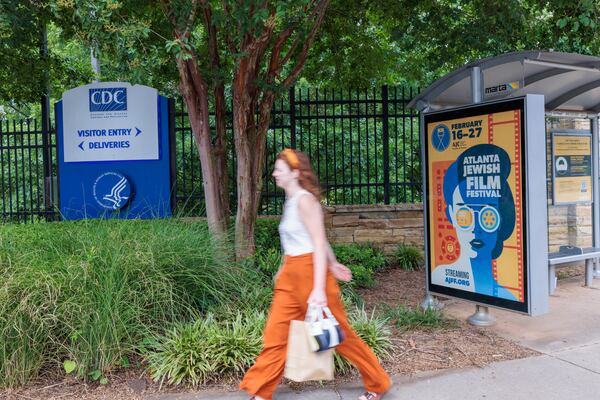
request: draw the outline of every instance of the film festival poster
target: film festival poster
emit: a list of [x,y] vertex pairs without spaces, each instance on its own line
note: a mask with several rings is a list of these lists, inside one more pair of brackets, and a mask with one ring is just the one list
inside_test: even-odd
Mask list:
[[523,203],[522,122],[523,109],[517,106],[512,109],[470,116],[466,113],[454,112],[425,118],[426,130],[429,266],[430,290],[464,298],[517,309],[526,305]]

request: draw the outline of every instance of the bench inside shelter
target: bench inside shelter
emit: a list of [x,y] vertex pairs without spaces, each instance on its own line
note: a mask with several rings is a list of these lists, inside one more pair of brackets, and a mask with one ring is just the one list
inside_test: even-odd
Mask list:
[[553,294],[556,288],[556,267],[565,266],[574,262],[581,261],[585,261],[585,286],[590,287],[592,286],[594,277],[594,267],[600,257],[600,248],[593,247],[583,248],[572,246],[561,246],[558,252],[553,252],[548,254],[549,272],[549,293]]

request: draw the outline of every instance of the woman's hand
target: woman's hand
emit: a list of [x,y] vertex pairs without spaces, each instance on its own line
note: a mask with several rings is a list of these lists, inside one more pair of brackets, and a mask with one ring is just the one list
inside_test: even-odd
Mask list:
[[324,307],[327,306],[327,298],[325,290],[321,288],[314,288],[311,292],[307,301],[307,303],[322,306]]
[[352,273],[350,269],[344,265],[336,261],[329,266],[329,268],[331,272],[336,279],[340,281],[347,282],[351,281],[352,277]]

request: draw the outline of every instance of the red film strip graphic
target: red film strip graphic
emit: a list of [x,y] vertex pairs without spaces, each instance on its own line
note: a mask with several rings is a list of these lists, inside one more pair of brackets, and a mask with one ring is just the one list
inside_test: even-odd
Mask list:
[[514,123],[515,157],[514,169],[515,169],[516,194],[515,203],[516,210],[517,248],[518,270],[518,283],[519,301],[524,302],[523,271],[522,238],[522,215],[523,209],[522,205],[521,168],[521,110],[514,110]]
[[[508,289],[512,289],[518,291],[518,298],[520,302],[524,302],[523,269],[522,240],[522,213],[521,178],[522,174],[521,169],[521,114],[520,110],[513,110],[513,119],[508,121],[496,122],[493,121],[493,114],[488,114],[488,140],[491,145],[493,142],[494,126],[504,124],[513,124],[514,129],[515,159],[512,165],[514,169],[516,186],[515,195],[516,221],[516,237],[517,243],[516,248],[512,246],[504,246],[505,249],[515,249],[517,254],[518,270],[518,288],[504,286]],[[494,279],[498,280],[497,262],[493,259],[492,266]]]
[[460,252],[460,246],[456,237],[455,231],[453,226],[447,219],[445,215],[445,210],[446,206],[443,195],[443,180],[446,173],[447,169],[451,162],[438,162],[434,164],[434,172],[432,194],[434,205],[432,216],[435,225],[436,235],[433,239],[434,247],[434,260],[439,264],[451,263],[458,259]]
[[[493,144],[494,132],[494,127],[493,114],[488,114],[488,142],[489,144]],[[498,281],[498,277],[497,264],[496,259],[492,260],[492,266],[493,278],[497,281]]]

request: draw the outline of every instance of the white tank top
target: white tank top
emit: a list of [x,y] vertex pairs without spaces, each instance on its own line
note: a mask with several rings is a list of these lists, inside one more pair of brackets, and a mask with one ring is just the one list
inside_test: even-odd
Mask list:
[[313,195],[305,189],[301,189],[290,198],[285,200],[283,214],[279,226],[279,230],[282,248],[285,255],[295,256],[307,253],[313,252],[314,248],[313,243],[307,230],[299,215],[298,204],[300,198],[304,195]]

